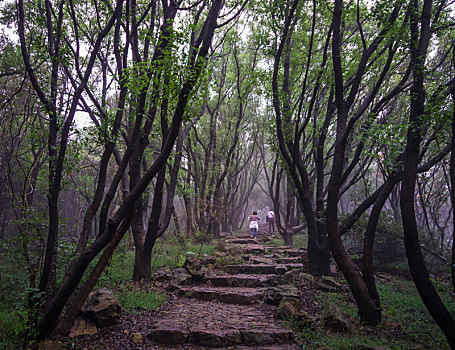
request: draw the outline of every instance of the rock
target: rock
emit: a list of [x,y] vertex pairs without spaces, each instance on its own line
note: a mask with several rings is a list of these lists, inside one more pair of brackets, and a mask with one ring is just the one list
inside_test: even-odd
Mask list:
[[260,302],[264,296],[264,291],[257,288],[232,288],[200,286],[193,286],[189,287],[181,287],[179,291],[182,294],[190,298],[210,301],[215,300],[227,304],[232,304],[245,305]]
[[295,297],[291,296],[284,296],[280,302],[280,304],[282,303],[286,303],[292,305],[296,310],[300,309],[301,305],[301,301],[300,298]]
[[393,280],[393,276],[392,276],[389,274],[382,272],[380,274],[379,272],[377,276],[380,280],[381,279],[385,281],[389,281]]
[[281,318],[291,318],[295,321],[301,326],[307,326],[313,324],[312,318],[304,311],[299,309],[299,307],[292,300],[283,299],[280,303],[276,311],[275,316]]
[[166,282],[170,280],[170,275],[164,271],[162,270],[158,270],[154,273],[153,277],[153,281],[163,283],[161,282]]
[[241,344],[242,338],[239,330],[234,329],[232,330],[219,330],[207,329],[199,327],[190,327],[189,333],[189,337],[188,341],[191,343],[202,346],[211,348],[229,345],[234,345]]
[[195,279],[196,280],[202,280],[204,277],[206,273],[206,268],[202,266],[201,260],[197,258],[195,254],[191,254],[189,255],[188,255],[183,266]]
[[83,318],[79,318],[74,321],[72,328],[71,326],[71,329],[69,335],[70,338],[76,337],[82,335],[93,335],[97,333],[98,331],[97,327],[94,322],[87,321]]
[[330,270],[331,274],[335,274],[338,273],[338,269],[337,266],[333,265],[330,265]]
[[147,337],[152,340],[159,342],[161,344],[170,344],[174,345],[178,344],[182,344],[186,342],[188,337],[188,333],[187,330],[184,330],[177,326],[176,327],[164,325],[162,326],[160,324],[156,325],[154,329],[150,332]]
[[266,298],[266,302],[273,305],[279,305],[282,299],[286,298],[290,299],[291,298],[295,299],[300,300],[300,296],[298,295],[297,290],[294,286],[286,285],[281,285],[283,286],[276,287],[272,287],[267,289]]
[[204,255],[202,258],[202,263],[206,265],[208,265],[212,264],[212,265],[216,263],[216,257],[214,256]]
[[282,301],[277,308],[275,315],[276,317],[285,318],[289,318],[293,316],[297,311],[293,305],[289,302],[284,302]]
[[220,252],[226,252],[227,250],[227,246],[225,242],[223,240],[219,240],[217,243],[217,251]]
[[142,333],[133,333],[131,337],[131,341],[136,344],[140,344],[144,343],[144,339],[142,335],[140,334]]
[[60,341],[49,340],[45,340],[45,341],[38,343],[38,350],[58,350],[62,349],[62,342]]
[[95,291],[90,294],[82,308],[82,312],[99,327],[109,326],[115,324],[121,316],[121,307],[119,303],[112,292],[106,288],[102,288]]
[[298,270],[290,270],[284,274],[284,280],[287,284],[291,284],[296,286],[299,287],[309,281],[310,282],[314,281],[314,277],[312,275],[302,272]]
[[278,265],[276,266],[275,267],[275,273],[278,275],[284,275],[288,270],[289,269],[285,266],[287,265]]
[[171,284],[179,286],[180,285],[186,285],[190,283],[192,279],[192,277],[190,273],[184,268],[178,268],[173,271],[172,276]]
[[274,260],[261,257],[249,257],[247,256],[249,259],[251,263],[256,264],[264,264],[269,265],[273,264],[273,261]]
[[312,274],[302,272],[300,274],[299,272],[299,277],[303,283],[303,281],[313,282],[314,280],[314,276],[310,275]]
[[224,257],[227,255],[226,252],[217,251],[214,253],[215,257],[215,258]]
[[336,305],[330,302],[324,306],[324,308],[321,317],[321,324],[324,328],[339,332],[343,332],[352,334],[356,334],[354,323],[351,316],[347,314],[340,308]]
[[361,350],[387,350],[391,349],[389,347],[385,345],[379,346],[373,346],[363,345],[356,349]]
[[265,253],[264,252],[264,246],[259,244],[248,244],[246,249],[248,254],[253,254],[257,255]]
[[341,291],[342,287],[342,285],[336,281],[331,277],[325,276],[323,276],[318,284],[318,289],[319,289],[330,292],[337,292]]

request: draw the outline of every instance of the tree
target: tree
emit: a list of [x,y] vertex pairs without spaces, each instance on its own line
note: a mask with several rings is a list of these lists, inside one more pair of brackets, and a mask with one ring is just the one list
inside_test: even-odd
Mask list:
[[[409,23],[411,36],[410,44],[412,79],[410,95],[409,125],[407,135],[403,177],[400,199],[405,245],[410,271],[422,300],[435,321],[441,329],[446,337],[451,348],[455,349],[455,321],[441,300],[428,274],[420,246],[415,212],[414,193],[416,185],[417,171],[420,157],[422,136],[425,132],[426,124],[425,117],[430,106],[425,103],[425,63],[432,34],[432,29],[444,5],[442,1],[436,8],[436,15],[432,16],[433,0],[424,0],[419,16],[420,8],[418,1],[409,1],[410,19]],[[453,81],[448,87],[453,90]]]

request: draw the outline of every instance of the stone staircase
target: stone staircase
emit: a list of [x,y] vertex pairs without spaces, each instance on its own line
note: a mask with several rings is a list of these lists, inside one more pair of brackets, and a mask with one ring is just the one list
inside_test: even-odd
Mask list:
[[[207,348],[291,350],[300,348],[296,342],[292,331],[284,327],[279,320],[274,317],[276,307],[283,298],[299,299],[296,288],[288,284],[296,274],[303,271],[302,250],[268,246],[259,240],[239,237],[226,237],[222,242],[225,249],[236,253],[240,252],[244,264],[229,264],[212,269],[207,273],[203,273],[188,280],[178,279],[184,282],[180,285],[173,285],[179,296],[171,307],[162,311],[148,336],[159,349],[203,349]],[[203,271],[203,266],[187,270]]]

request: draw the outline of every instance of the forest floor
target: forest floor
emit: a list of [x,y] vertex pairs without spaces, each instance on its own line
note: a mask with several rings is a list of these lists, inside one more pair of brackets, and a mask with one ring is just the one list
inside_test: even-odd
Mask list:
[[[157,247],[154,269],[170,272],[172,268],[183,266],[187,253],[195,254],[203,260],[208,256],[216,256],[216,262],[210,261],[204,278],[185,285],[172,285],[161,280],[148,284],[131,282],[128,278],[132,255],[126,250],[117,255],[98,285],[111,288],[118,297],[123,307],[123,314],[116,325],[99,329],[96,334],[69,338],[56,338],[53,344],[62,349],[202,349],[211,348],[234,349],[448,349],[447,343],[420,300],[412,282],[397,275],[378,273],[377,278],[383,309],[383,320],[378,327],[370,327],[356,322],[356,307],[345,281],[340,273],[334,270],[332,283],[321,284],[321,279],[313,279],[305,273],[305,264],[301,259],[305,250],[283,248],[281,239],[266,237],[251,242],[243,232],[234,237],[225,237],[217,243],[187,246],[175,253],[175,242]],[[322,324],[323,310],[331,303],[340,307],[354,327],[341,332]],[[283,307],[282,299],[297,301],[295,313],[277,317],[277,308]],[[437,285],[443,295],[450,296],[448,286],[439,279]],[[449,306],[455,309],[452,297]],[[301,277],[297,282],[295,276]],[[303,244],[297,241],[296,246]],[[243,237],[236,241],[237,236]]]

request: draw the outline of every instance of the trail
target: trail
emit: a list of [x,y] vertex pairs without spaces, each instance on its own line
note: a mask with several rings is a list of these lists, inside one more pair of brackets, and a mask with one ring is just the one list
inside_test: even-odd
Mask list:
[[296,288],[289,284],[292,271],[303,272],[303,264],[301,258],[302,250],[280,247],[266,246],[268,238],[263,236],[256,240],[232,236],[224,238],[223,250],[236,254],[244,260],[244,264],[225,265],[204,277],[200,282],[178,287],[180,298],[168,309],[163,311],[157,318],[148,337],[161,349],[193,349],[216,348],[241,349],[299,349],[292,331],[282,325],[281,321],[274,317],[276,306],[283,298],[299,300]]

